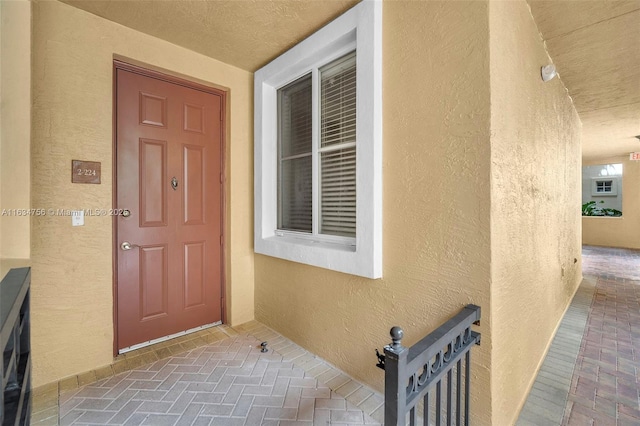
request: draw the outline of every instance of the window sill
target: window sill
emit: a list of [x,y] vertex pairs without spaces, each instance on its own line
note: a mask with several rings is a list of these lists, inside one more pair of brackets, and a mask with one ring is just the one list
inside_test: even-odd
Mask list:
[[298,238],[294,236],[271,236],[255,239],[255,252],[260,254],[344,273],[374,279],[381,278],[381,265],[380,259],[375,257],[370,245],[353,246],[341,243],[315,241],[307,238]]
[[315,247],[327,250],[335,250],[348,253],[357,251],[355,245],[335,242],[320,241],[309,238],[301,237],[297,237],[289,235],[277,236],[266,238],[265,240],[270,243],[279,244],[284,244],[293,245],[301,247]]
[[593,219],[617,219],[619,220],[624,218],[624,216],[582,216],[582,218]]

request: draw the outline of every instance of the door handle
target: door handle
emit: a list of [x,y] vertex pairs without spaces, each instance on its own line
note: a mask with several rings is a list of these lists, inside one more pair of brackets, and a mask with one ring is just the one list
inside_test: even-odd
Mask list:
[[130,250],[135,247],[139,247],[138,245],[132,244],[126,241],[125,241],[120,246],[123,251],[127,251]]

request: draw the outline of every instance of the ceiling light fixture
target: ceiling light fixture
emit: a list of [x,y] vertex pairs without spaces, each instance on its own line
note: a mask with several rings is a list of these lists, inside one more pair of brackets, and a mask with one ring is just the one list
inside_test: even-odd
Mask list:
[[550,64],[542,67],[541,68],[541,75],[543,82],[547,82],[553,79],[557,74],[556,68],[554,64]]

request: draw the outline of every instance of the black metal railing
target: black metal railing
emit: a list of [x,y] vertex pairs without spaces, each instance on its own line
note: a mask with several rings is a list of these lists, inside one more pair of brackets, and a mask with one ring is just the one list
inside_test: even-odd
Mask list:
[[17,268],[10,270],[0,283],[0,346],[3,356],[3,361],[0,365],[0,376],[2,387],[0,394],[0,425],[29,425],[31,412],[31,373],[30,338],[30,299],[29,295],[31,278],[30,268]]
[[[404,426],[408,424],[415,426],[420,422],[425,425],[469,425],[470,403],[471,347],[480,344],[480,334],[470,329],[472,324],[479,325],[480,315],[480,307],[468,304],[462,311],[431,333],[409,348],[402,346],[403,330],[399,327],[393,327],[390,332],[393,343],[384,347],[384,355],[378,354],[379,361],[377,366],[385,370],[385,426]],[[432,394],[435,388],[435,399]]]

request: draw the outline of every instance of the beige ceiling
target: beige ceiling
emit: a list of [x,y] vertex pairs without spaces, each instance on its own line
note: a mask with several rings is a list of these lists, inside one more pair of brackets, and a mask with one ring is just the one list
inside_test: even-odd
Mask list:
[[[576,0],[528,0],[534,17],[551,56],[575,104],[583,123],[583,155],[585,159],[623,154],[640,150],[640,141],[633,136],[640,135],[640,0]],[[358,0],[61,0],[99,16],[168,41],[249,71],[256,70],[355,4]]]
[[358,2],[360,0],[289,0],[283,1],[247,0],[171,0],[167,1],[151,0],[61,0],[64,2],[99,16],[145,33],[149,34],[246,70],[254,71],[311,34]]
[[528,0],[535,20],[560,75],[572,98],[583,123],[583,159],[592,159],[640,151],[640,141],[633,136],[640,135],[640,0],[624,1],[604,1]]

